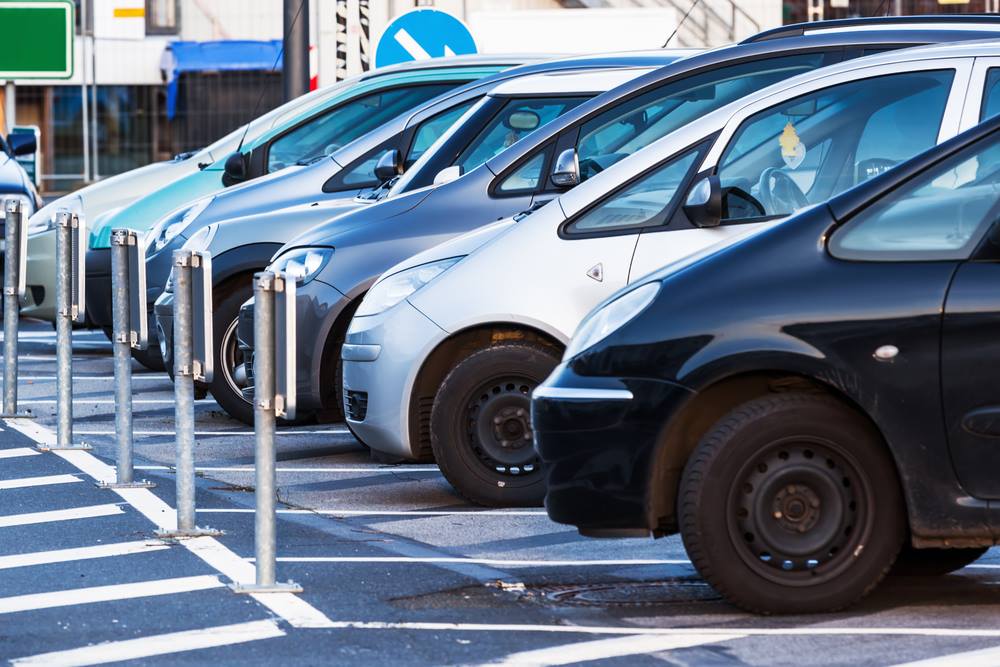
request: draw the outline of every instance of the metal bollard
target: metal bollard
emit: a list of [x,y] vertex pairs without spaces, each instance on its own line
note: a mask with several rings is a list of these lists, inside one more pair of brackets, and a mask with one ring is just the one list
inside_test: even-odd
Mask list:
[[286,397],[276,393],[277,386],[281,384],[276,372],[277,366],[287,366],[287,358],[280,364],[276,361],[287,349],[279,351],[276,342],[276,323],[285,321],[287,311],[282,307],[290,304],[294,308],[294,279],[287,279],[284,273],[264,272],[256,273],[254,280],[254,404],[256,500],[255,529],[256,584],[233,584],[232,589],[239,593],[302,592],[301,586],[294,582],[276,583],[276,454],[274,440],[276,418],[279,414],[293,416],[284,411],[287,406]]
[[148,344],[148,338],[142,330],[134,331],[131,325],[137,314],[141,322],[146,323],[146,308],[144,270],[144,259],[138,235],[135,231],[121,228],[112,230],[111,242],[113,335],[115,390],[115,432],[118,446],[116,466],[116,483],[98,483],[101,488],[150,488],[156,485],[148,480],[134,481],[133,448],[131,347],[142,349]]
[[17,401],[19,301],[26,294],[24,285],[26,232],[21,201],[9,198],[5,203],[5,238],[4,303],[4,347],[3,407],[1,417],[9,418],[18,417],[31,417],[30,412],[17,413]]
[[82,260],[85,240],[82,233],[85,227],[79,217],[65,210],[56,212],[57,237],[56,246],[57,273],[56,296],[57,311],[56,316],[57,396],[57,437],[55,446],[39,445],[39,449],[46,451],[55,450],[90,450],[90,444],[73,442],[72,369],[72,330],[74,321],[83,321],[84,311],[83,275],[84,267]]
[[209,343],[201,352],[201,359],[196,359],[195,342],[205,337],[203,333],[196,335],[195,319],[199,321],[203,332],[212,315],[204,312],[194,313],[193,268],[212,270],[203,263],[205,255],[182,249],[173,252],[174,299],[173,338],[174,352],[174,387],[175,395],[177,529],[157,531],[157,535],[166,538],[222,535],[222,530],[196,527],[194,447],[194,382],[197,374],[204,376],[204,369],[211,366],[205,355],[211,353],[211,335],[207,336]]

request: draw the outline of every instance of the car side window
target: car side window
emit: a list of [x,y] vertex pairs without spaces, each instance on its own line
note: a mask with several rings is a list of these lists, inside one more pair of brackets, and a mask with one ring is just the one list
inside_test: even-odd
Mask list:
[[1000,113],[1000,68],[990,68],[987,73],[984,89],[984,94],[981,108],[980,121],[994,116]]
[[502,193],[509,194],[513,193],[532,192],[538,188],[546,158],[546,150],[542,149],[527,160],[499,184],[497,190]]
[[727,221],[788,215],[811,204],[821,202],[935,145],[955,72],[951,69],[887,75],[848,82],[782,102],[748,118],[739,127],[724,151],[718,167]]
[[869,261],[960,260],[968,257],[989,227],[997,221],[1000,210],[1000,137],[995,134],[937,165],[868,206],[833,233],[829,243],[830,254],[841,259]]
[[336,107],[326,113],[310,119],[274,140],[268,148],[267,169],[269,173],[294,164],[306,164],[331,153],[404,112],[454,87],[458,82],[390,89],[360,96]]
[[564,231],[568,234],[578,234],[642,228],[665,223],[680,189],[693,169],[699,151],[695,149],[667,161],[591,208],[567,226]]
[[450,109],[441,112],[423,122],[416,131],[409,153],[406,158],[407,166],[412,165],[449,128],[477,102],[478,98],[458,105]]
[[717,68],[677,80],[670,79],[653,89],[614,105],[581,125],[576,145],[582,181],[589,178],[618,161],[697,118],[773,83],[827,64],[830,54],[815,52],[755,60]]

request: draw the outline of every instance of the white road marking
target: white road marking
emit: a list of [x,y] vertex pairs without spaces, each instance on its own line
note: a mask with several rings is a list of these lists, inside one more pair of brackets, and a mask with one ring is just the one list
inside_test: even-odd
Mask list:
[[[659,559],[591,560],[527,560],[492,558],[438,557],[405,557],[401,556],[385,557],[278,557],[276,561],[285,562],[310,563],[361,563],[370,564],[393,563],[450,563],[516,567],[566,567],[589,566],[636,566],[659,565],[690,565],[690,561],[685,559]],[[247,559],[252,562],[253,558]]]
[[[115,405],[115,399],[73,399],[73,405]],[[133,399],[132,403],[135,405],[172,405],[176,402],[172,399]],[[37,399],[31,398],[24,401],[34,404],[55,404],[58,399]],[[207,398],[193,400],[197,404],[215,404],[214,399]]]
[[[277,430],[277,436],[282,437],[288,435],[336,435],[349,433],[349,429],[338,429],[310,430],[306,431],[296,430]],[[217,430],[215,431],[194,431],[195,436],[223,436],[254,435],[254,431],[250,430],[235,431],[231,430]],[[133,436],[170,436],[175,433],[170,430],[133,430]],[[117,435],[113,429],[91,430],[82,430],[74,429],[74,434],[85,435]]]
[[[161,374],[142,375],[133,373],[132,380],[153,380],[162,381],[166,385],[172,386],[168,376]],[[18,381],[55,381],[58,377],[54,375],[18,375]],[[74,380],[83,380],[87,381],[100,380],[115,381],[114,375],[86,375],[74,374]]]
[[911,662],[898,664],[894,667],[953,667],[958,664],[964,667],[995,667],[1000,664],[1000,646],[984,649],[964,652]]
[[[347,473],[406,473],[427,472],[440,473],[440,469],[436,466],[390,467],[364,466],[333,466],[329,467],[276,467],[276,473],[328,473],[332,474]],[[216,467],[195,467],[196,472],[231,472],[254,473],[256,469],[252,466],[228,466]],[[139,465],[133,467],[137,470],[154,471],[175,471],[175,466],[155,465]]]
[[0,480],[0,490],[16,489],[41,486],[53,485],[78,482],[83,480],[70,474],[59,474],[57,475],[40,476],[25,478],[5,480]]
[[[314,514],[336,516],[456,516],[463,515],[480,517],[485,516],[536,516],[547,517],[547,513],[543,510],[385,510],[295,509],[279,510],[278,514]],[[256,509],[250,508],[198,508],[197,513],[254,513]]]
[[[255,567],[211,537],[180,540],[180,544],[235,583],[255,583]],[[250,596],[295,627],[328,627],[332,621],[320,611],[294,594],[288,593],[263,593]],[[138,488],[113,489],[122,499],[161,529],[168,530],[177,529],[176,511],[148,489]],[[116,478],[114,468],[104,463],[88,452],[79,450],[55,450],[51,452],[65,460],[98,482],[114,482]],[[7,419],[6,424],[41,444],[54,443],[56,433],[32,420]]]
[[173,594],[223,587],[217,576],[211,575],[195,576],[177,578],[56,591],[0,598],[0,614],[12,613],[85,604]]
[[0,459],[41,455],[41,452],[31,448],[23,447],[0,450]]
[[103,504],[99,505],[14,515],[0,516],[0,528],[72,520],[101,517],[125,513],[118,504]]
[[91,546],[21,554],[10,555],[0,557],[0,570],[39,565],[121,556],[162,550],[171,548],[162,542],[134,541],[133,542],[115,543]]
[[686,635],[668,636],[629,636],[589,641],[515,653],[494,664],[527,666],[538,665],[565,665],[612,658],[654,653],[670,650],[739,639],[746,636],[741,634],[721,635],[708,635],[691,633]]
[[109,663],[230,645],[285,636],[284,632],[271,620],[262,620],[224,626],[164,634],[121,641],[104,643],[73,649],[40,654],[11,660],[12,666],[79,667]]

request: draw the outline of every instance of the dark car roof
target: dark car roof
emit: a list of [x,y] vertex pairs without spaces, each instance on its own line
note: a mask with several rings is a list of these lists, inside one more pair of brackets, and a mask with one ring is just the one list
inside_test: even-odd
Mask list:
[[[684,58],[649,73],[593,98],[535,131],[538,137],[552,137],[590,115],[598,113],[607,105],[675,77],[680,78],[723,64],[730,64],[761,57],[814,50],[826,50],[839,47],[912,46],[977,39],[995,39],[1000,36],[1000,23],[991,28],[993,22],[986,22],[981,31],[956,27],[952,29],[931,26],[920,28],[900,30],[887,26],[883,29],[869,29],[858,31],[838,31],[790,36],[721,47]],[[529,151],[538,146],[540,142],[524,140],[485,163],[493,174],[505,170]]]
[[997,115],[950,139],[943,142],[867,181],[830,199],[827,204],[836,220],[842,220],[864,207],[875,198],[900,185],[939,161],[946,159],[955,153],[976,142],[1000,130],[1000,115]]
[[960,24],[970,25],[983,24],[1000,24],[1000,14],[971,13],[969,14],[936,14],[904,16],[859,17],[807,22],[786,25],[757,33],[739,42],[744,44],[788,37],[798,36],[821,30],[869,28],[873,26],[883,26],[888,29],[897,29],[907,26],[939,25],[946,28]]

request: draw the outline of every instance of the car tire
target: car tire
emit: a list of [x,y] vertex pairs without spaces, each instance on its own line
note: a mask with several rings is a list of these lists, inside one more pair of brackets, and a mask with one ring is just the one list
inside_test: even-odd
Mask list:
[[145,350],[131,349],[132,358],[146,368],[152,371],[163,372],[167,370],[158,345],[152,343]]
[[539,459],[533,448],[530,420],[530,392],[548,376],[559,361],[557,352],[545,346],[524,342],[510,342],[491,346],[473,353],[455,365],[445,378],[435,397],[431,415],[431,444],[434,457],[447,481],[466,499],[483,506],[540,506],[544,498],[545,482]]
[[756,613],[771,614],[830,612],[847,607],[869,593],[888,572],[902,546],[906,528],[904,503],[895,465],[881,438],[867,420],[832,397],[815,394],[791,393],[766,396],[740,405],[715,424],[702,438],[684,469],[678,495],[678,520],[684,545],[698,572],[732,604]]
[[990,547],[964,548],[933,548],[917,549],[907,543],[901,551],[890,572],[890,576],[942,576],[959,570],[976,561],[988,551]]
[[254,294],[251,280],[238,284],[223,292],[215,294],[213,309],[213,330],[215,350],[215,370],[212,381],[206,387],[215,400],[231,417],[251,426],[254,422],[254,408],[252,402],[244,398],[239,386],[234,377],[234,367],[242,362],[242,354],[236,338],[236,329],[240,306]]

